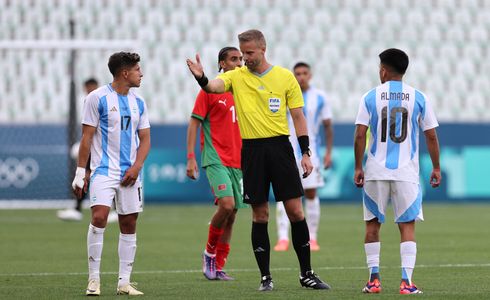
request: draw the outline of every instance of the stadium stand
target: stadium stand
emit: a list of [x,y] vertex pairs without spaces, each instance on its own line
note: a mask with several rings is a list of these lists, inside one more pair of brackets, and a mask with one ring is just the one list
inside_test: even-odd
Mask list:
[[[185,58],[199,51],[209,77],[216,76],[216,51],[226,45],[237,45],[236,33],[254,27],[264,30],[269,46],[268,57],[271,62],[291,68],[296,61],[304,60],[312,65],[315,73],[314,85],[331,93],[336,121],[354,121],[360,96],[370,87],[378,83],[377,54],[386,47],[402,47],[407,51],[412,61],[405,80],[426,92],[437,105],[438,118],[442,121],[490,121],[489,99],[490,73],[490,1],[478,0],[439,0],[435,1],[415,0],[402,1],[390,0],[307,0],[174,0],[168,1],[146,0],[133,1],[125,0],[80,1],[70,0],[0,0],[0,40],[47,39],[47,40],[69,39],[68,22],[71,16],[76,20],[76,39],[136,39],[143,58],[142,64],[145,77],[140,92],[147,99],[153,123],[183,123],[187,120],[198,88],[185,66]],[[4,73],[0,88],[0,123],[65,123],[68,111],[69,80],[67,66],[69,52],[61,50],[16,50],[0,49],[0,57]],[[76,70],[78,87],[87,77],[96,76],[103,82],[109,82],[111,78],[106,66],[110,50],[80,50]]]

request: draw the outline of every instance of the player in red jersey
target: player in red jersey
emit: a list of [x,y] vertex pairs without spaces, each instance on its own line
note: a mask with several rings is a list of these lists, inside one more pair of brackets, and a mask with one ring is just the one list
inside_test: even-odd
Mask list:
[[[238,208],[247,207],[243,202],[242,191],[241,152],[242,143],[236,115],[233,96],[230,92],[222,94],[209,94],[201,90],[197,96],[192,114],[189,123],[187,135],[187,176],[193,179],[197,179],[198,173],[198,168],[194,153],[197,130],[201,124],[201,164],[205,171],[214,194],[217,209],[210,222],[207,244],[203,254],[203,275],[210,280],[233,280],[233,278],[227,275],[223,270],[230,248],[229,244],[236,213]],[[219,70],[226,72],[242,66],[242,55],[236,47],[226,47],[220,50],[218,57]]]

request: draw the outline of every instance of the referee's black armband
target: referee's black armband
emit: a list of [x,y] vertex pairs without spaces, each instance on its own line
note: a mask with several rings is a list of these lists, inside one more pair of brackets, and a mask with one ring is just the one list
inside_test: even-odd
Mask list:
[[298,137],[298,141],[301,151],[302,154],[309,154],[309,139],[308,135],[303,135]]
[[196,80],[201,87],[202,88],[203,88],[207,85],[209,81],[207,77],[206,77],[204,73],[203,73],[201,77],[199,78],[195,77]]

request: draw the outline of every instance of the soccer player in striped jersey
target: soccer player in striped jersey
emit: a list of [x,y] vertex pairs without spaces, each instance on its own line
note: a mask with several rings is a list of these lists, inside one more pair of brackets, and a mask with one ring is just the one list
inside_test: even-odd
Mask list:
[[119,255],[119,278],[116,294],[143,295],[130,282],[136,247],[136,224],[138,213],[142,211],[142,192],[140,173],[150,148],[150,125],[145,101],[130,88],[139,87],[143,75],[139,65],[140,57],[137,53],[120,52],[114,54],[109,58],[108,67],[114,78],[112,83],[102,86],[89,94],[84,104],[82,123],[82,139],[80,143],[78,165],[72,186],[77,197],[81,197],[82,190],[87,190],[87,182],[85,176],[85,168],[90,153],[91,157],[90,163],[91,173],[89,191],[92,216],[88,231],[87,239],[89,274],[89,283],[86,291],[86,295],[100,295],[100,265],[103,242],[103,236],[112,202],[114,200],[119,219],[120,234],[118,251]]
[[[390,48],[379,54],[380,62],[379,75],[382,84],[366,93],[361,100],[356,121],[355,146],[355,164],[354,183],[359,187],[363,187],[364,219],[366,223],[365,244],[364,244],[367,262],[370,274],[368,282],[362,291],[366,293],[380,293],[381,289],[379,270],[380,242],[379,233],[381,225],[385,220],[385,209],[391,198],[396,222],[399,228],[401,239],[400,249],[401,261],[401,275],[400,294],[411,294],[422,293],[412,282],[412,275],[416,260],[415,221],[423,221],[421,189],[419,183],[419,127],[424,133],[428,149],[432,162],[433,168],[430,178],[430,183],[433,188],[440,186],[441,178],[439,159],[439,147],[436,129],[438,123],[428,98],[422,92],[401,81],[409,64],[408,56],[402,50]],[[365,172],[362,165],[366,142],[366,132],[369,126],[371,130]]]
[[[316,190],[324,185],[324,181],[321,172],[322,166],[321,166],[319,146],[320,138],[320,128],[323,124],[325,133],[326,145],[326,152],[323,161],[323,168],[327,169],[332,165],[331,157],[333,141],[332,116],[330,104],[324,92],[311,86],[310,81],[312,77],[311,68],[307,63],[299,62],[293,67],[293,72],[299,84],[302,91],[305,104],[303,108],[307,124],[309,140],[312,154],[311,159],[314,166],[312,174],[302,180],[303,187],[305,192],[305,209],[310,236],[310,247],[311,251],[318,251],[320,248],[317,241],[319,223],[320,219],[320,201]],[[276,206],[277,210],[278,241],[274,249],[276,251],[286,251],[289,246],[289,220],[282,202],[278,202]],[[295,151],[295,156],[300,169],[301,151],[297,142],[297,138],[294,130],[290,130],[290,141]],[[290,128],[294,128],[291,118],[289,118]]]
[[[205,169],[212,191],[215,196],[215,202],[217,209],[210,222],[207,243],[203,255],[203,275],[210,280],[234,280],[223,271],[230,249],[231,234],[237,210],[246,206],[243,202],[242,189],[241,154],[240,154],[242,143],[237,120],[233,95],[229,92],[222,94],[210,94],[201,89],[196,99],[192,115],[189,122],[187,140],[187,176],[193,179],[197,179],[198,169],[194,151],[198,127],[201,126],[201,166]],[[218,61],[219,71],[227,72],[241,66],[242,62],[242,55],[236,47],[225,47],[218,53]]]

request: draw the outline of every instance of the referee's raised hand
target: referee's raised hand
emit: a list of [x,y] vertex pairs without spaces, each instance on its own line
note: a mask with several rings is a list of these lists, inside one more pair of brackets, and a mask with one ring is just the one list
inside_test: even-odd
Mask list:
[[188,66],[189,69],[196,79],[197,78],[202,78],[204,74],[203,67],[201,63],[200,57],[199,54],[196,54],[196,62],[194,62],[190,59],[187,59],[186,62]]

